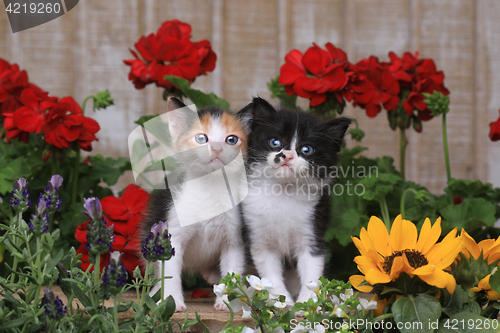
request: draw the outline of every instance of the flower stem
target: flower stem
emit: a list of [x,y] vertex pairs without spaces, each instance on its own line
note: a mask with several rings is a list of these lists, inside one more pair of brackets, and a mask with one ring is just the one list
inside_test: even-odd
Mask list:
[[71,198],[71,203],[73,204],[76,202],[76,198],[78,186],[79,169],[81,152],[80,148],[77,148],[77,154],[74,167],[73,174],[72,182],[73,184]]
[[408,188],[406,189],[405,189],[402,195],[400,205],[400,212],[403,218],[405,218],[405,199],[406,195],[408,192],[412,192],[415,194],[419,193],[414,189],[412,188]]
[[404,128],[400,128],[400,169],[401,177],[404,181],[405,179],[405,154],[407,143],[406,139],[405,130]]
[[114,303],[113,311],[114,325],[114,331],[117,333],[119,332],[118,323],[118,310],[117,297],[121,297],[119,296],[115,296],[113,297]]
[[164,287],[165,275],[164,268],[165,262],[163,259],[161,262],[161,302],[165,301],[164,300]]
[[[16,271],[18,262],[18,259],[15,255],[13,259],[13,264],[12,269],[14,272]],[[20,225],[22,220],[22,212],[19,212],[17,218],[17,227],[18,229]],[[16,275],[17,274],[12,273],[11,278],[11,283],[14,283]],[[17,248],[18,244],[18,237],[14,237],[14,244]]]
[[389,232],[391,228],[391,224],[390,217],[388,209],[387,204],[385,197],[383,197],[379,202],[381,210],[382,218],[388,230]]
[[446,112],[443,112],[442,116],[442,122],[443,142],[446,166],[447,178],[448,183],[450,182],[451,178],[451,171],[449,159],[448,145],[447,136],[446,115]]
[[82,114],[86,113],[85,112],[86,102],[87,104],[88,99],[92,98],[96,99],[94,98],[98,98],[97,97],[93,95],[89,95],[86,97],[85,98],[82,103]]
[[[98,301],[94,304],[98,305],[99,304],[99,300],[97,294],[97,287],[99,282],[100,266],[100,254],[99,252],[96,256],[96,261],[94,265],[94,291],[93,296],[94,300],[96,300]],[[97,310],[97,307],[94,309]]]

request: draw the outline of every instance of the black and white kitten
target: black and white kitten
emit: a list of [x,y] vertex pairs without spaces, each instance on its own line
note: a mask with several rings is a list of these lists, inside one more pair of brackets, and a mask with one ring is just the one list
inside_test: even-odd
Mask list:
[[[330,210],[328,185],[331,180],[329,176],[332,167],[336,165],[344,135],[352,120],[345,118],[339,118],[324,122],[312,115],[304,112],[281,109],[277,110],[261,98],[256,98],[239,113],[250,128],[247,165],[249,193],[242,203],[244,222],[252,259],[260,277],[267,277],[273,282],[274,288],[273,293],[285,295],[287,303],[293,303],[292,294],[298,295],[296,301],[303,302],[308,300],[311,294],[305,284],[318,279],[323,274],[324,264],[323,236],[330,220]],[[292,273],[300,278],[300,291],[290,292],[285,285],[285,279]],[[286,269],[292,267],[292,272]]]
[[[216,108],[207,108],[192,112],[177,98],[169,98],[167,102],[167,111],[168,127],[179,168],[168,181],[170,188],[155,192],[151,201],[146,219],[143,224],[143,243],[153,224],[166,220],[171,236],[171,243],[175,250],[175,254],[170,260],[163,262],[165,275],[173,278],[165,280],[164,298],[172,295],[176,304],[176,311],[186,311],[182,290],[181,271],[198,272],[211,284],[217,283],[222,275],[232,272],[242,274],[244,267],[244,250],[241,234],[241,215],[237,204],[241,201],[238,197],[239,189],[233,186],[238,180],[239,175],[245,180],[245,170],[241,154],[245,155],[247,140],[244,126],[239,118],[227,111]],[[216,298],[215,310],[228,310],[221,298]],[[160,261],[155,268],[155,277],[161,277]],[[161,287],[159,282],[151,292],[153,294]],[[245,181],[243,191],[247,190]],[[228,193],[228,184],[232,191]]]

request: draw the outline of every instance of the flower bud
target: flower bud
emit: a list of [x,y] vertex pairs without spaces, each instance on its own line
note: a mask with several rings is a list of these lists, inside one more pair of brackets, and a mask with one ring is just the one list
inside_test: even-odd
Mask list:
[[57,320],[61,318],[66,314],[67,308],[62,302],[51,290],[47,289],[45,289],[45,293],[44,297],[45,305],[44,303],[45,314],[51,318],[51,319],[55,319]]
[[10,201],[10,205],[17,213],[21,213],[27,210],[31,206],[31,202],[29,198],[28,188],[27,187],[28,183],[25,178],[20,177],[16,182],[16,185],[11,193],[12,193],[12,197]]
[[46,202],[40,197],[35,213],[32,214],[32,218],[28,224],[30,231],[37,235],[48,232],[49,228],[49,220],[48,222],[49,216],[47,209]]
[[111,255],[110,261],[104,270],[102,277],[103,284],[101,290],[103,298],[108,298],[117,294],[121,291],[122,287],[126,284],[128,276],[127,270],[121,261],[122,254],[118,251],[114,251]]
[[141,250],[145,259],[149,261],[168,260],[175,255],[175,249],[171,247],[171,243],[170,240],[171,236],[168,232],[168,223],[160,221],[152,227],[149,234],[146,238],[143,245]]

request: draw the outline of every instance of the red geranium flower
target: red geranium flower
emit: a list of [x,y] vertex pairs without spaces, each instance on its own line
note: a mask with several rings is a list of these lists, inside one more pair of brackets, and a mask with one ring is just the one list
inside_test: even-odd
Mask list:
[[387,64],[380,63],[377,57],[372,56],[368,59],[359,61],[354,68],[358,80],[359,92],[354,93],[353,97],[355,105],[359,105],[365,109],[369,117],[375,117],[381,110],[381,103],[387,111],[391,111],[397,108],[399,101],[398,95],[400,91],[399,84],[389,71]]
[[437,71],[436,65],[432,59],[418,59],[418,52],[413,55],[407,51],[401,59],[391,51],[389,55],[391,62],[389,65],[389,69],[394,77],[399,83],[401,87],[401,91],[405,90],[410,92],[402,104],[409,117],[416,110],[420,120],[428,120],[432,118],[431,112],[427,108],[427,104],[424,102],[425,98],[422,93],[428,93],[432,94],[435,91],[439,91],[445,95],[449,95],[449,91],[444,85],[444,73],[441,71]]
[[34,90],[30,88],[25,88],[20,95],[20,106],[17,110],[4,112],[4,128],[7,130],[5,136],[7,140],[17,139],[24,142],[29,142],[29,133],[33,132],[40,133],[42,128],[45,111],[51,106],[54,100],[48,96],[48,93],[38,90]]
[[166,75],[174,75],[186,79],[192,83],[197,76],[205,74],[215,68],[216,54],[212,51],[210,41],[204,40],[194,43],[190,40],[191,26],[178,20],[171,20],[163,23],[156,34],[151,34],[147,37],[143,36],[135,45],[138,53],[132,50],[131,51],[135,58],[124,60],[124,63],[132,67],[128,77],[134,84],[137,89],[142,89],[145,85],[155,82],[157,86],[165,88],[169,90],[173,89],[173,85],[169,81],[163,80]]
[[[500,139],[500,116],[495,122],[491,122],[490,125],[490,131],[489,136],[492,141],[499,141]],[[499,111],[500,113],[500,110]]]
[[296,95],[310,99],[310,106],[316,106],[326,101],[327,93],[333,93],[340,97],[349,80],[350,73],[346,73],[347,65],[347,58],[345,54],[342,50],[336,48],[330,43],[326,45],[327,50],[322,49],[313,43],[314,46],[310,48],[303,54],[299,51],[295,49],[285,56],[285,64],[281,66],[280,70],[279,83],[285,85],[286,92],[290,95]]
[[[130,275],[137,266],[141,266],[140,239],[140,224],[149,203],[150,196],[147,192],[132,183],[126,188],[121,197],[108,196],[102,199],[101,203],[106,221],[114,226],[115,237],[111,251],[119,251],[123,253],[122,261]],[[81,244],[76,252],[83,254],[81,268],[85,270],[90,266],[88,259],[88,251],[85,247],[88,220],[76,228],[75,237]],[[101,257],[101,270],[109,261],[109,252]]]
[[2,117],[6,117],[6,113],[10,113],[10,114],[20,108],[23,104],[21,100],[21,94],[24,89],[29,89],[35,93],[39,98],[46,98],[48,94],[37,86],[28,82],[28,74],[23,70],[19,70],[19,66],[16,64],[11,64],[0,58],[0,114]]
[[71,97],[64,97],[52,105],[49,111],[45,116],[43,129],[45,141],[59,148],[70,148],[74,141],[81,149],[89,151],[92,150],[91,142],[97,140],[95,133],[100,130],[100,126],[94,119],[83,116],[81,108],[77,102]]

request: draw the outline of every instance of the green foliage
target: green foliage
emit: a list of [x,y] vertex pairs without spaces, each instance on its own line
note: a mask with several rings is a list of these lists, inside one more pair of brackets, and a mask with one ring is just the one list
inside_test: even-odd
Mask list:
[[171,75],[164,78],[169,81],[176,86],[179,91],[188,98],[195,104],[198,109],[207,107],[212,106],[217,106],[223,109],[229,110],[230,106],[229,103],[223,99],[216,96],[214,93],[206,94],[199,90],[191,88],[189,81],[176,76]]
[[402,297],[395,301],[392,307],[392,312],[394,317],[394,321],[398,324],[402,333],[423,332],[433,332],[428,323],[437,322],[441,315],[441,307],[439,301],[434,297],[427,295],[421,295],[416,297],[412,296]]
[[[31,233],[21,211],[12,218],[9,224],[0,224],[0,228],[5,231],[0,240],[17,260],[12,267],[6,262],[5,266],[9,274],[5,277],[0,277],[0,332],[12,333],[21,332],[131,332],[173,332],[173,324],[179,325],[179,333],[198,323],[206,327],[197,313],[195,319],[189,319],[186,312],[185,320],[181,322],[170,320],[176,309],[172,296],[159,302],[149,296],[150,289],[161,279],[153,278],[154,270],[149,261],[143,277],[139,267],[134,270],[132,283],[121,286],[115,283],[116,293],[109,294],[104,292],[110,282],[106,282],[99,272],[99,256],[85,272],[79,268],[81,255],[72,247],[69,251],[57,250],[55,246],[61,236],[60,230],[38,234]],[[57,318],[51,315],[57,308],[48,308],[41,294],[42,287],[49,289],[58,284],[68,300],[68,304],[62,304]],[[133,288],[139,296],[137,302],[123,301],[121,297],[122,293]],[[133,310],[133,318],[118,322],[119,313],[129,310]],[[104,302],[112,295],[113,307],[106,307]],[[70,305],[73,300],[79,300],[77,309]]]
[[279,76],[271,79],[271,81],[267,83],[268,88],[271,93],[271,98],[278,98],[280,102],[280,106],[284,108],[291,109],[299,109],[296,105],[297,95],[288,95],[285,90],[285,87],[279,83]]
[[440,92],[434,90],[433,94],[427,93],[423,93],[423,94],[425,98],[424,102],[427,104],[427,108],[430,110],[432,115],[435,116],[445,113],[449,113],[449,106],[450,102],[449,97],[444,95]]

